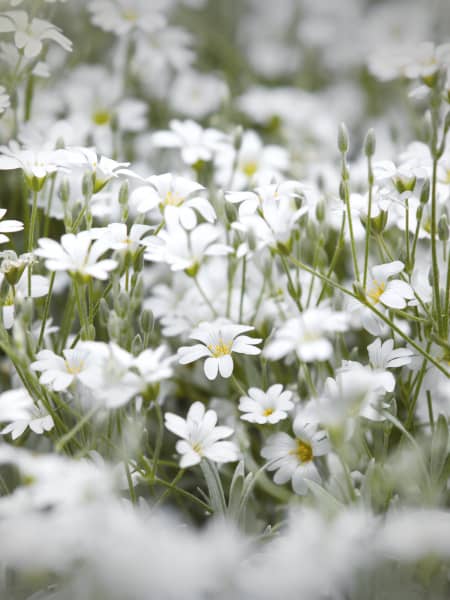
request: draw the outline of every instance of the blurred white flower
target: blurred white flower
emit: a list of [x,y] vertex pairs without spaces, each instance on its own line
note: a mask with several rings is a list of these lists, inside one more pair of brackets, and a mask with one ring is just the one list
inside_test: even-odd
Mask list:
[[54,426],[53,420],[40,401],[36,406],[26,388],[8,390],[0,395],[0,423],[8,423],[0,432],[3,435],[11,434],[11,438],[14,440],[21,436],[27,428],[39,435],[51,430]]
[[152,142],[155,147],[168,148],[179,148],[181,151],[181,157],[185,164],[190,165],[194,165],[200,161],[212,161],[215,155],[225,144],[229,144],[228,136],[219,130],[211,128],[204,129],[201,125],[192,120],[181,121],[176,119],[172,119],[169,124],[170,130],[158,131],[152,135]]
[[202,73],[191,70],[183,70],[176,78],[169,93],[169,102],[172,108],[176,113],[197,119],[201,119],[219,109],[220,106],[227,94],[227,87],[223,80],[215,75],[207,73]]
[[349,319],[347,314],[343,312],[337,312],[327,308],[321,309],[306,309],[298,318],[289,319],[282,324],[280,328],[275,330],[273,338],[268,341],[262,354],[270,360],[278,360],[295,351],[300,361],[309,362],[329,360],[333,353],[333,346],[328,338],[336,332],[342,332],[349,329]]
[[88,9],[92,15],[92,23],[102,29],[122,36],[128,34],[135,29],[140,30],[146,33],[150,33],[163,27],[166,22],[163,11],[168,5],[167,0],[153,0],[149,3],[148,0],[91,0],[88,4]]
[[14,33],[14,42],[18,50],[22,50],[25,57],[29,59],[37,57],[42,50],[44,41],[50,40],[56,43],[65,50],[70,52],[72,49],[72,44],[70,40],[62,34],[59,28],[47,21],[37,18],[33,18],[30,22],[28,14],[24,11],[8,11],[0,14],[0,32],[9,32]]
[[232,442],[222,440],[229,437],[234,433],[232,428],[223,426],[216,426],[217,420],[217,413],[212,410],[205,411],[204,405],[200,402],[195,402],[190,408],[185,419],[171,413],[165,413],[165,425],[167,429],[182,439],[177,442],[176,446],[177,452],[181,455],[180,468],[186,468],[200,463],[203,457],[215,462],[222,463],[237,461],[239,457],[238,447]]
[[68,389],[74,382],[78,380],[85,384],[92,384],[92,377],[95,367],[94,355],[90,353],[87,349],[80,347],[81,348],[66,349],[62,351],[63,356],[59,356],[50,350],[45,349],[40,351],[36,356],[37,360],[31,363],[30,368],[35,371],[41,372],[39,380],[42,385],[48,386],[55,391],[62,391]]
[[294,438],[283,432],[277,433],[269,437],[266,444],[261,451],[261,455],[270,462],[267,470],[275,470],[274,483],[281,485],[291,480],[293,489],[298,495],[305,495],[308,490],[308,480],[320,482],[321,478],[313,459],[327,453],[330,449],[329,441],[325,432],[317,429],[318,423],[305,422],[300,414],[294,421],[293,428],[296,437]]
[[246,414],[241,415],[241,419],[252,423],[263,424],[274,424],[287,418],[288,412],[295,406],[291,400],[292,392],[287,390],[283,390],[282,384],[274,384],[268,388],[266,392],[258,388],[252,387],[248,389],[248,396],[244,396],[240,398],[239,410]]
[[126,223],[109,223],[106,228],[101,230],[97,239],[101,241],[105,246],[106,248],[121,252],[126,252],[135,253],[139,247],[141,245],[145,246],[148,238],[142,237],[152,229],[150,226],[141,224],[133,224],[128,232]]
[[210,380],[215,380],[219,372],[224,379],[230,377],[233,371],[232,352],[253,355],[260,354],[261,350],[255,346],[261,342],[261,338],[253,338],[243,334],[254,329],[252,326],[236,325],[224,320],[220,320],[210,323],[202,323],[191,333],[190,338],[202,342],[191,346],[185,346],[178,349],[179,364],[188,364],[206,356],[204,367],[205,376]]
[[173,364],[176,360],[176,356],[166,356],[169,350],[167,346],[162,345],[155,349],[147,348],[134,359],[134,365],[146,383],[151,384],[170,378],[173,374]]

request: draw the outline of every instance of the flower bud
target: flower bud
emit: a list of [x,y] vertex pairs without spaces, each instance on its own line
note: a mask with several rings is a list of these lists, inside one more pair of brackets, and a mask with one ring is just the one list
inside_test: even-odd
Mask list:
[[154,317],[152,311],[148,309],[144,309],[141,314],[139,320],[139,324],[142,331],[144,335],[148,335],[152,332],[154,325]]
[[447,215],[444,213],[440,218],[438,222],[438,232],[439,240],[442,241],[448,241],[449,237],[449,227],[448,222]]
[[121,292],[114,300],[114,310],[122,319],[126,318],[129,308],[129,297],[127,293]]
[[123,206],[127,205],[129,196],[129,184],[127,180],[124,180],[120,187],[118,200],[120,205]]
[[373,129],[370,129],[367,133],[365,138],[364,145],[364,151],[366,156],[369,157],[373,156],[375,154],[376,146],[376,140],[375,133]]
[[136,334],[132,341],[131,347],[131,351],[134,356],[136,356],[142,352],[144,348],[143,345],[143,340],[140,334]]
[[338,144],[338,148],[341,154],[347,154],[349,147],[349,140],[348,131],[346,127],[345,123],[342,122],[339,126],[338,131],[338,136],[337,140]]
[[429,179],[425,179],[422,188],[420,195],[420,201],[422,205],[426,205],[429,200],[430,190],[430,183]]

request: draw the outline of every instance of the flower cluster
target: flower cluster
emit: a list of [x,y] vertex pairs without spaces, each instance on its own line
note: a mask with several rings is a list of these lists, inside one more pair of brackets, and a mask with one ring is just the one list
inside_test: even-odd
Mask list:
[[309,0],[214,2],[203,0],[0,0],[0,565],[0,598],[244,598],[347,598],[425,598],[448,599],[450,359],[450,84],[449,3],[408,0]]

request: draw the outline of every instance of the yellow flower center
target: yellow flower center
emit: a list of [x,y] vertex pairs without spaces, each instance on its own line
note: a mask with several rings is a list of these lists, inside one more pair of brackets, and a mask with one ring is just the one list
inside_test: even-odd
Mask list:
[[199,454],[200,455],[202,455],[202,447],[200,443],[198,442],[192,446],[193,451]]
[[66,369],[69,374],[76,375],[80,373],[83,369],[84,368],[84,364],[85,363],[81,362],[77,365],[70,365],[68,361],[64,361],[64,362]]
[[311,445],[303,440],[297,439],[297,445],[295,449],[290,451],[290,454],[296,456],[301,463],[305,463],[310,462],[313,458],[313,453]]
[[128,11],[124,11],[122,14],[123,19],[130,22],[134,22],[137,21],[138,17],[138,14],[134,11],[130,10]]
[[184,202],[184,198],[181,196],[172,192],[173,191],[168,191],[164,199],[164,205],[174,206],[178,206],[182,204]]
[[244,174],[249,178],[253,176],[256,172],[258,169],[258,165],[256,161],[247,161],[242,164],[241,168]]
[[384,282],[380,283],[377,282],[377,281],[373,281],[373,286],[367,295],[373,302],[374,304],[378,303],[381,296],[384,293],[386,285]]
[[105,109],[101,109],[97,111],[95,111],[92,115],[92,120],[95,124],[100,126],[105,125],[107,125],[111,120],[111,116],[110,112]]
[[212,353],[213,357],[218,358],[227,355],[231,354],[231,349],[232,343],[226,343],[221,339],[220,339],[218,344],[211,344],[207,346],[211,353]]
[[269,416],[274,413],[274,409],[272,408],[266,408],[263,412],[263,416]]

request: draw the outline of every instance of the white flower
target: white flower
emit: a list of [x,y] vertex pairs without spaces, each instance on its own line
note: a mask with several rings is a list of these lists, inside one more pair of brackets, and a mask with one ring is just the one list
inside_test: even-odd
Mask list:
[[128,251],[134,254],[140,245],[146,245],[146,238],[142,237],[152,229],[149,225],[137,224],[132,225],[129,232],[127,230],[127,225],[124,223],[110,223],[106,228],[101,230],[98,238],[105,246],[107,248],[117,251]]
[[172,413],[165,413],[165,425],[167,429],[181,438],[176,445],[177,452],[181,455],[180,468],[186,468],[198,464],[204,457],[214,462],[223,463],[237,461],[239,456],[239,450],[233,442],[225,441],[219,441],[232,435],[233,429],[223,426],[216,426],[217,420],[217,413],[212,410],[205,411],[204,405],[200,402],[196,402],[190,407],[186,420]]
[[106,249],[101,240],[92,241],[92,233],[88,231],[83,231],[77,234],[64,234],[59,243],[49,238],[43,238],[39,239],[39,247],[35,252],[36,255],[46,259],[46,267],[51,271],[66,271],[72,275],[78,275],[84,278],[88,278],[92,277],[97,279],[104,280],[108,278],[108,273],[116,268],[118,263],[114,260],[110,259],[99,260]]
[[17,220],[9,220],[1,221],[5,215],[8,210],[1,208],[0,211],[0,244],[4,244],[10,241],[6,233],[11,233],[21,231],[23,230],[24,226],[22,222]]
[[104,156],[98,157],[97,153],[94,148],[78,147],[71,147],[65,150],[67,158],[73,166],[84,167],[90,169],[93,175],[93,190],[95,194],[103,189],[109,181],[120,176],[129,176],[135,178],[140,178],[133,171],[127,168],[130,163],[126,162],[119,162]]
[[191,230],[197,225],[197,217],[195,211],[198,211],[205,220],[212,223],[216,217],[214,209],[208,200],[197,194],[206,188],[197,182],[169,173],[156,176],[147,177],[148,186],[139,187],[132,192],[130,199],[130,204],[135,205],[138,212],[146,212],[154,209],[159,206],[166,219],[178,220],[184,228]]
[[292,392],[283,389],[282,384],[274,384],[268,388],[266,392],[260,389],[253,387],[248,390],[248,396],[241,397],[239,406],[239,410],[246,414],[241,415],[241,419],[254,423],[263,424],[267,423],[274,424],[288,417],[287,411],[291,410],[294,405],[291,400]]
[[170,378],[173,374],[172,364],[176,361],[176,356],[164,356],[167,354],[168,350],[167,346],[162,345],[155,349],[147,348],[136,357],[134,361],[135,366],[146,383],[150,384],[158,382],[162,380]]
[[195,121],[191,120],[182,121],[174,119],[169,122],[170,131],[159,131],[152,135],[152,142],[154,146],[165,148],[180,148],[183,162],[188,165],[193,165],[200,161],[211,161],[218,150],[220,150],[228,140],[227,136],[222,132],[216,129],[210,128],[205,129]]
[[132,371],[136,365],[134,356],[113,342],[108,344],[101,342],[83,342],[83,347],[89,350],[90,354],[94,359],[91,372],[87,374],[83,383],[92,391],[93,399],[108,408],[117,408],[126,404],[142,390],[142,377]]
[[172,271],[189,270],[195,272],[207,256],[215,256],[224,255],[232,252],[231,247],[216,242],[220,235],[220,230],[207,223],[200,224],[192,231],[187,231],[179,225],[176,219],[169,218],[165,229],[161,230],[157,236],[150,237],[146,245],[147,249],[144,255],[144,259],[155,262],[164,262],[170,266]]
[[92,383],[92,374],[95,367],[94,357],[87,349],[80,347],[81,348],[67,349],[63,350],[62,357],[47,349],[40,351],[36,356],[37,360],[29,365],[32,370],[41,372],[39,380],[42,385],[48,386],[55,391],[62,391],[68,389],[74,381],[78,380],[85,384]]
[[321,421],[331,427],[343,427],[348,437],[352,434],[355,426],[356,418],[362,416],[370,420],[377,421],[385,420],[380,410],[388,407],[383,401],[385,391],[383,383],[377,374],[359,363],[349,363],[338,371],[335,378],[327,378],[325,385],[325,392],[319,403],[321,417]]
[[188,364],[206,356],[204,367],[205,376],[210,380],[215,380],[219,372],[222,377],[226,378],[230,377],[233,371],[233,361],[232,356],[233,352],[245,354],[256,355],[262,351],[254,346],[263,340],[241,334],[255,329],[250,326],[236,325],[224,320],[219,320],[213,323],[202,323],[191,333],[190,338],[202,342],[193,346],[181,347],[178,351],[180,364]]
[[218,182],[227,189],[239,190],[244,189],[253,182],[262,178],[279,177],[289,167],[289,157],[287,151],[279,145],[264,145],[260,137],[253,131],[246,131],[243,136],[241,145],[238,151],[234,150],[231,146],[222,152],[217,157],[218,175]]
[[274,483],[281,485],[291,480],[293,489],[298,495],[305,495],[308,490],[308,480],[320,482],[321,478],[314,463],[314,459],[327,453],[330,449],[329,441],[325,432],[317,429],[317,423],[309,422],[304,422],[300,414],[293,423],[293,429],[296,437],[294,438],[283,432],[277,433],[269,437],[261,452],[261,456],[269,461],[268,470],[275,470]]
[[47,176],[60,170],[67,170],[69,154],[64,150],[57,150],[49,151],[41,150],[37,151],[30,149],[21,149],[17,143],[13,141],[7,146],[0,146],[0,170],[9,170],[22,169],[27,182],[34,188],[41,189]]
[[164,15],[160,12],[168,5],[166,0],[129,0],[95,0],[90,2],[88,8],[92,15],[92,23],[104,30],[112,32],[118,35],[126,35],[135,29],[139,29],[146,33],[150,33],[163,27],[166,21]]
[[52,429],[54,425],[52,418],[40,403],[36,406],[28,392],[25,388],[6,391],[0,394],[0,422],[4,423],[9,422],[0,432],[3,435],[11,434],[12,439],[14,440],[21,436],[28,427],[36,434],[41,434]]
[[370,278],[366,290],[366,296],[369,302],[375,306],[379,303],[389,308],[402,309],[407,306],[407,300],[414,300],[414,293],[410,285],[399,279],[390,279],[391,277],[400,273],[404,269],[404,264],[400,261],[394,261],[392,262],[375,266],[370,269]]
[[10,32],[14,33],[14,41],[16,48],[23,51],[25,58],[34,58],[40,54],[43,46],[42,42],[46,40],[52,40],[65,50],[70,52],[72,49],[72,42],[62,34],[59,28],[47,21],[38,18],[34,18],[30,21],[26,11],[8,11],[0,14],[0,32]]
[[169,96],[171,107],[175,112],[197,119],[201,119],[214,111],[218,110],[227,93],[227,87],[223,80],[214,75],[184,69],[176,78],[170,91]]
[[270,360],[277,360],[295,351],[299,359],[305,362],[322,361],[327,360],[333,355],[333,347],[328,337],[335,332],[342,332],[347,330],[349,326],[348,314],[327,309],[306,309],[298,318],[288,319],[275,333],[274,338],[267,343],[263,353]]
[[404,366],[410,364],[415,352],[408,348],[400,348],[394,349],[394,341],[389,339],[382,343],[381,339],[377,338],[373,343],[368,346],[369,361],[372,368],[380,379],[380,383],[387,392],[393,392],[395,385],[395,375],[385,370]]

